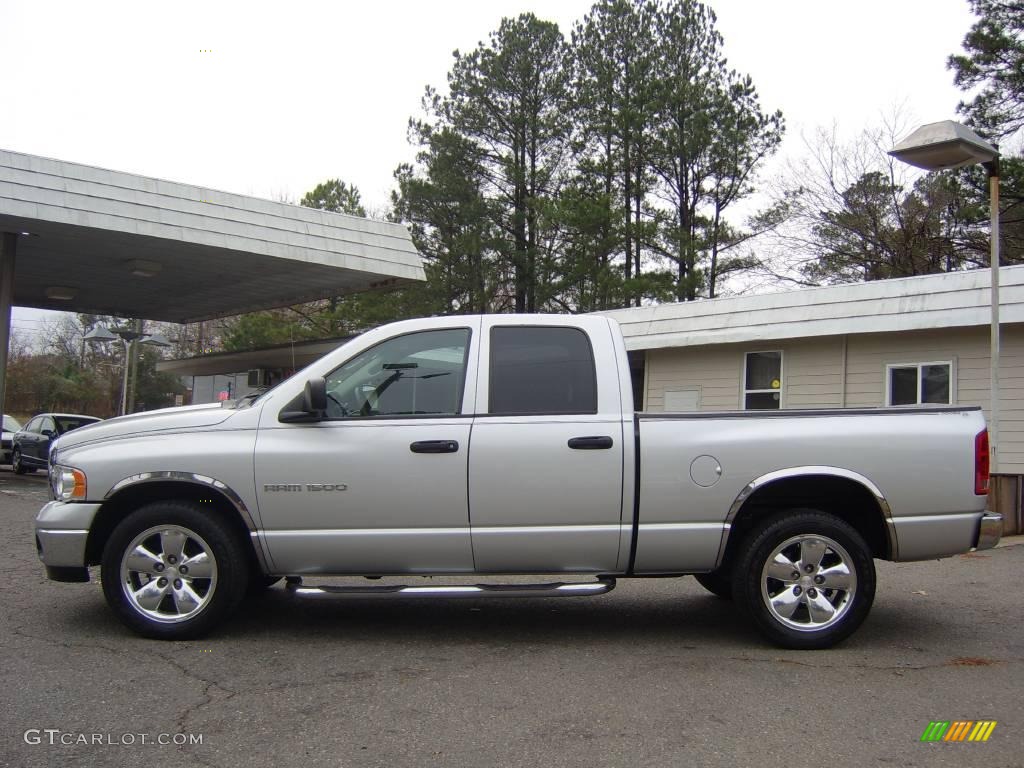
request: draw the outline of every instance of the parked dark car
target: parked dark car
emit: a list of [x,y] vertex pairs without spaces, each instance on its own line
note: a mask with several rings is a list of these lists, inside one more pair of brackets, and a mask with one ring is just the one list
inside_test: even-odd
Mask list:
[[12,466],[16,475],[47,468],[50,448],[54,440],[61,435],[82,426],[100,421],[97,417],[73,414],[43,413],[35,416],[21,429],[13,435]]
[[15,418],[5,414],[2,418],[2,449],[0,449],[0,463],[7,464],[11,464],[11,456],[14,433],[23,428]]

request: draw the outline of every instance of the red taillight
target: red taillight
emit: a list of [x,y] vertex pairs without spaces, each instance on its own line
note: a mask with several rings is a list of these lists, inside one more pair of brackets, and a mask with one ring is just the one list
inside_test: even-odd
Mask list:
[[989,491],[990,469],[990,460],[989,439],[987,429],[979,433],[975,439],[975,495],[986,495]]

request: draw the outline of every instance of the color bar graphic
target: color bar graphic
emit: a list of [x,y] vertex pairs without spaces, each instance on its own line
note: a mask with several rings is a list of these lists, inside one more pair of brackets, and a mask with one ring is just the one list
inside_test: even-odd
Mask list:
[[978,742],[988,741],[998,721],[930,721],[920,738],[920,742],[961,742],[965,741]]

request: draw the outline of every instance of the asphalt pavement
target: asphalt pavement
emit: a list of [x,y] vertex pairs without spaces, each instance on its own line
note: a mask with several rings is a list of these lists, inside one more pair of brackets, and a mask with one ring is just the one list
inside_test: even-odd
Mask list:
[[[96,572],[88,585],[47,582],[32,543],[31,521],[46,495],[43,475],[19,478],[0,469],[0,683],[0,766],[385,766],[630,766],[987,766],[1024,766],[1024,546],[1009,546],[934,562],[910,564],[880,563],[877,602],[865,625],[839,648],[797,653],[768,646],[722,601],[709,595],[692,579],[621,580],[612,594],[593,598],[384,602],[380,600],[302,602],[278,587],[247,603],[225,629],[203,641],[170,643],[139,639],[119,624],[104,603]],[[921,734],[933,720],[997,721],[988,742],[921,743]]]

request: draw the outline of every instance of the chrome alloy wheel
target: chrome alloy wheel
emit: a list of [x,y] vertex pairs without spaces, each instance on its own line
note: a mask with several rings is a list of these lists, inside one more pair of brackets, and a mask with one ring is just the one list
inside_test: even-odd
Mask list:
[[125,550],[121,560],[120,573],[121,585],[128,602],[134,609],[147,618],[162,623],[177,623],[194,617],[208,605],[214,593],[217,582],[217,568],[211,547],[205,540],[193,531],[178,525],[162,525],[147,529],[138,535]]
[[777,547],[766,561],[761,576],[761,593],[765,604],[773,618],[787,627],[800,631],[818,631],[839,622],[852,605],[857,588],[857,579],[850,554],[836,541],[821,535],[799,535],[789,538]]

